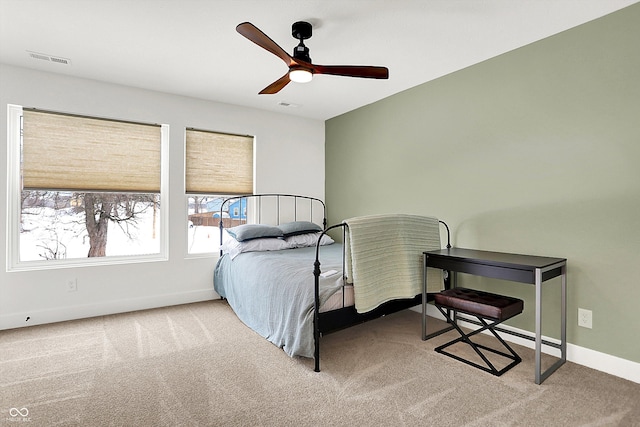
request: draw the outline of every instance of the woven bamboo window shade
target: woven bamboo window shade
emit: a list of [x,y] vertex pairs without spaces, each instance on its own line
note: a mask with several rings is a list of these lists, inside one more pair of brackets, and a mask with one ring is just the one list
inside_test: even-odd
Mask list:
[[22,170],[23,188],[90,192],[93,191],[159,193],[161,178],[161,127],[157,125],[150,125],[29,110],[24,109],[23,114],[23,155]]
[[253,137],[227,134],[191,129],[187,129],[186,134],[186,192],[192,194],[251,194],[253,190]]

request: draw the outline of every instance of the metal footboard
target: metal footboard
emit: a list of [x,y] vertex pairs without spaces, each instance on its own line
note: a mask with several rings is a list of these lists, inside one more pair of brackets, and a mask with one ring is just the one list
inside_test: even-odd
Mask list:
[[[320,256],[320,241],[327,232],[339,228],[343,228],[343,243],[348,227],[347,223],[341,223],[325,228],[316,245],[316,254],[314,264],[314,346],[315,372],[320,372],[320,339],[322,335],[333,332],[390,314],[422,304],[423,300],[422,294],[418,294],[413,298],[395,300],[384,303],[377,308],[366,313],[358,313],[354,306],[344,307],[344,288],[343,292],[343,308],[322,313],[320,311],[320,294],[319,290],[321,269]],[[444,221],[438,221],[446,227],[447,235],[447,248],[451,248],[451,239],[449,227]],[[346,283],[345,272],[345,254],[343,250],[342,262],[343,288]],[[445,274],[444,281],[445,290],[450,288],[449,275]],[[427,300],[433,300],[433,294],[427,294]]]

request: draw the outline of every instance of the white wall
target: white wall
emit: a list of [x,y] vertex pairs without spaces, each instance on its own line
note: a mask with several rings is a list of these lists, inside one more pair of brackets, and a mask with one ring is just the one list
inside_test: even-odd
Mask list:
[[[232,133],[255,135],[256,139],[256,192],[284,192],[324,198],[324,122],[178,96],[20,68],[0,64],[0,140],[7,141],[7,103],[57,111],[170,125],[170,175],[169,224],[170,246],[168,261],[34,271],[6,272],[7,246],[7,176],[6,172],[7,156],[6,141],[0,153],[0,235],[2,243],[0,250],[0,329],[4,329],[147,308],[205,300],[217,297],[212,287],[212,275],[217,256],[193,258],[187,257],[185,224],[187,219],[184,190],[184,127],[190,127]],[[72,278],[77,278],[78,292],[66,292],[66,281]],[[207,84],[225,84],[211,81]]]

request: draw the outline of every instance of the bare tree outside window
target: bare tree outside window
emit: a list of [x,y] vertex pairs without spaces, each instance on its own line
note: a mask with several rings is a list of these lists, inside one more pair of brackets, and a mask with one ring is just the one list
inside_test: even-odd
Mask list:
[[[83,257],[103,257],[111,255],[135,255],[151,253],[144,249],[154,245],[146,244],[140,240],[155,240],[159,203],[159,194],[113,193],[79,193],[48,191],[22,191],[21,226],[22,260],[43,259],[62,259]],[[111,234],[115,234],[116,242],[110,247],[116,247],[117,253],[110,254],[108,249]]]
[[134,238],[133,233],[140,224],[142,214],[153,207],[156,203],[154,195],[142,194],[100,193],[84,193],[84,206],[86,222],[86,229],[88,234],[90,246],[88,257],[99,257],[106,256],[109,222],[117,225],[128,238]]

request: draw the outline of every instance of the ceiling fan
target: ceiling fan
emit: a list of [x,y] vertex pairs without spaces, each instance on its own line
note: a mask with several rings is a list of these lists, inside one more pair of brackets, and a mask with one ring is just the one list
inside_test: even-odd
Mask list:
[[292,36],[300,41],[294,49],[293,56],[290,55],[259,29],[249,22],[240,23],[236,28],[237,32],[261,47],[282,59],[290,69],[286,74],[262,90],[258,94],[275,94],[285,87],[290,81],[299,82],[307,82],[311,80],[314,74],[323,74],[354,77],[380,79],[388,79],[388,68],[372,66],[358,66],[322,65],[312,64],[308,48],[304,45],[304,41],[312,36],[312,24],[301,21],[292,24]]

